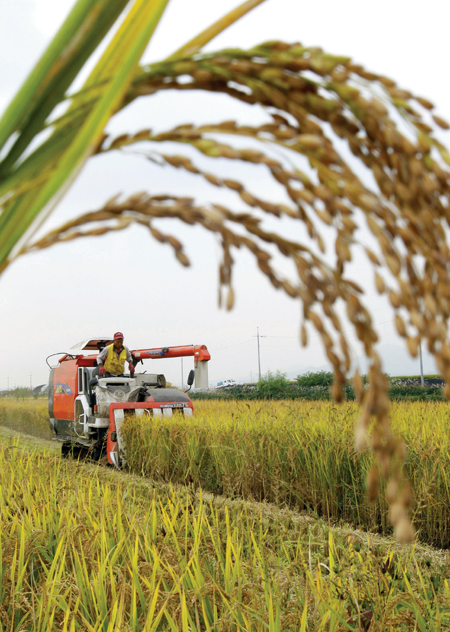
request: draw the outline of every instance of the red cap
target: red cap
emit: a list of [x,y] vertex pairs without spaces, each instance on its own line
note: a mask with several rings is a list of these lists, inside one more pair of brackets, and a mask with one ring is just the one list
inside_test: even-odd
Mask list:
[[122,339],[124,338],[123,333],[119,332],[116,332],[114,335],[114,340],[117,339]]

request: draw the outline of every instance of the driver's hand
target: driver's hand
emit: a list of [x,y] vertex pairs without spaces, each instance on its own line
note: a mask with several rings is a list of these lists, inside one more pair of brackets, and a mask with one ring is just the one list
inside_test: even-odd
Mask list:
[[135,366],[131,363],[129,363],[129,368],[130,374],[134,374],[135,370]]
[[100,366],[99,369],[100,375],[104,376],[106,371],[105,370],[104,366]]

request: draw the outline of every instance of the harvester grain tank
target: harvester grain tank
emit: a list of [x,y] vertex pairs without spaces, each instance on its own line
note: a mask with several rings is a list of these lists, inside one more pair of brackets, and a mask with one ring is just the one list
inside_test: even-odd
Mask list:
[[[160,415],[169,416],[176,414],[190,416],[193,412],[192,402],[187,393],[167,386],[164,374],[137,373],[116,377],[102,377],[96,363],[96,358],[101,349],[114,342],[111,337],[96,337],[77,344],[66,353],[53,354],[61,357],[56,366],[52,367],[46,358],[50,368],[49,391],[49,410],[50,424],[55,440],[62,442],[62,454],[66,455],[77,450],[88,450],[95,459],[106,452],[109,463],[118,468],[126,461],[126,452],[124,442],[120,432],[120,427],[125,418],[130,415],[151,417]],[[194,369],[187,380],[190,387],[195,381],[195,388],[208,388],[208,363],[210,356],[206,345],[187,345],[181,346],[131,350],[134,366],[148,359],[158,359],[194,356]]]

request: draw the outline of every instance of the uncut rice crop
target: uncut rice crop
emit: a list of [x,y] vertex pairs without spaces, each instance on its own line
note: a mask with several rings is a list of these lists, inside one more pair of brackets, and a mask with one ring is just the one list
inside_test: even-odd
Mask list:
[[46,399],[37,399],[19,400],[0,398],[0,424],[18,432],[46,439],[51,439],[53,435],[50,429],[48,411],[48,404]]
[[[370,452],[355,453],[353,445],[355,422],[359,413],[359,407],[352,402],[336,405],[329,402],[309,402],[298,400],[286,402],[275,401],[227,402],[207,401],[195,402],[195,416],[186,420],[179,416],[152,421],[139,421],[124,427],[127,443],[128,468],[134,472],[159,481],[178,483],[191,482],[213,493],[263,500],[310,512],[331,521],[343,520],[373,531],[389,533],[388,508],[382,493],[375,504],[367,503],[365,486],[367,474],[373,462]],[[412,482],[414,497],[412,516],[420,540],[441,547],[450,547],[450,476],[449,472],[450,410],[446,402],[401,402],[392,404],[392,424],[394,431],[402,436],[407,446],[406,472]],[[21,432],[41,437],[49,436],[46,402],[33,400],[21,402],[0,400],[0,423]]]
[[449,630],[448,601],[450,597],[448,555],[422,547],[400,547],[354,531],[332,529],[309,517],[268,505],[208,497],[188,487],[153,486],[144,480],[97,466],[59,459],[40,452],[27,453],[13,444],[0,446],[0,632],[95,632],[169,630],[183,632],[253,630],[313,632],[368,629],[375,630]]
[[[253,402],[197,402],[194,418],[186,419],[176,414],[172,419],[134,420],[123,426],[127,447],[127,465],[133,471],[158,480],[177,482],[188,481],[214,493],[238,496],[282,504],[311,512],[332,521],[344,520],[371,530],[389,534],[388,507],[383,494],[373,503],[368,502],[366,496],[366,479],[373,462],[373,455],[367,450],[357,454],[354,449],[354,429],[359,410],[357,404],[349,403],[338,406],[328,402]],[[447,403],[397,403],[392,405],[392,425],[395,432],[402,436],[407,446],[406,473],[412,482],[415,498],[412,515],[421,540],[437,546],[450,547],[450,480],[449,433],[450,410]]]

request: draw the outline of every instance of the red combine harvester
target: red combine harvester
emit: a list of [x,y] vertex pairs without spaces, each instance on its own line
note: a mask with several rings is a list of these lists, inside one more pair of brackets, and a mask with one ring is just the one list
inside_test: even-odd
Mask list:
[[[120,426],[126,415],[171,416],[175,413],[190,416],[193,412],[192,401],[186,393],[174,388],[167,388],[164,374],[135,373],[127,377],[101,377],[96,362],[97,354],[106,346],[113,343],[113,338],[99,337],[81,342],[70,349],[68,353],[53,354],[46,359],[50,367],[49,409],[50,425],[56,440],[62,442],[62,456],[86,450],[96,459],[106,452],[110,464],[118,468],[126,461],[125,446],[120,431]],[[195,369],[190,372],[187,385],[192,386],[194,379],[196,388],[208,388],[208,362],[211,357],[205,345],[188,345],[184,346],[131,350],[134,365],[144,360],[193,356]],[[48,362],[48,358],[63,354],[56,367],[52,367]]]

